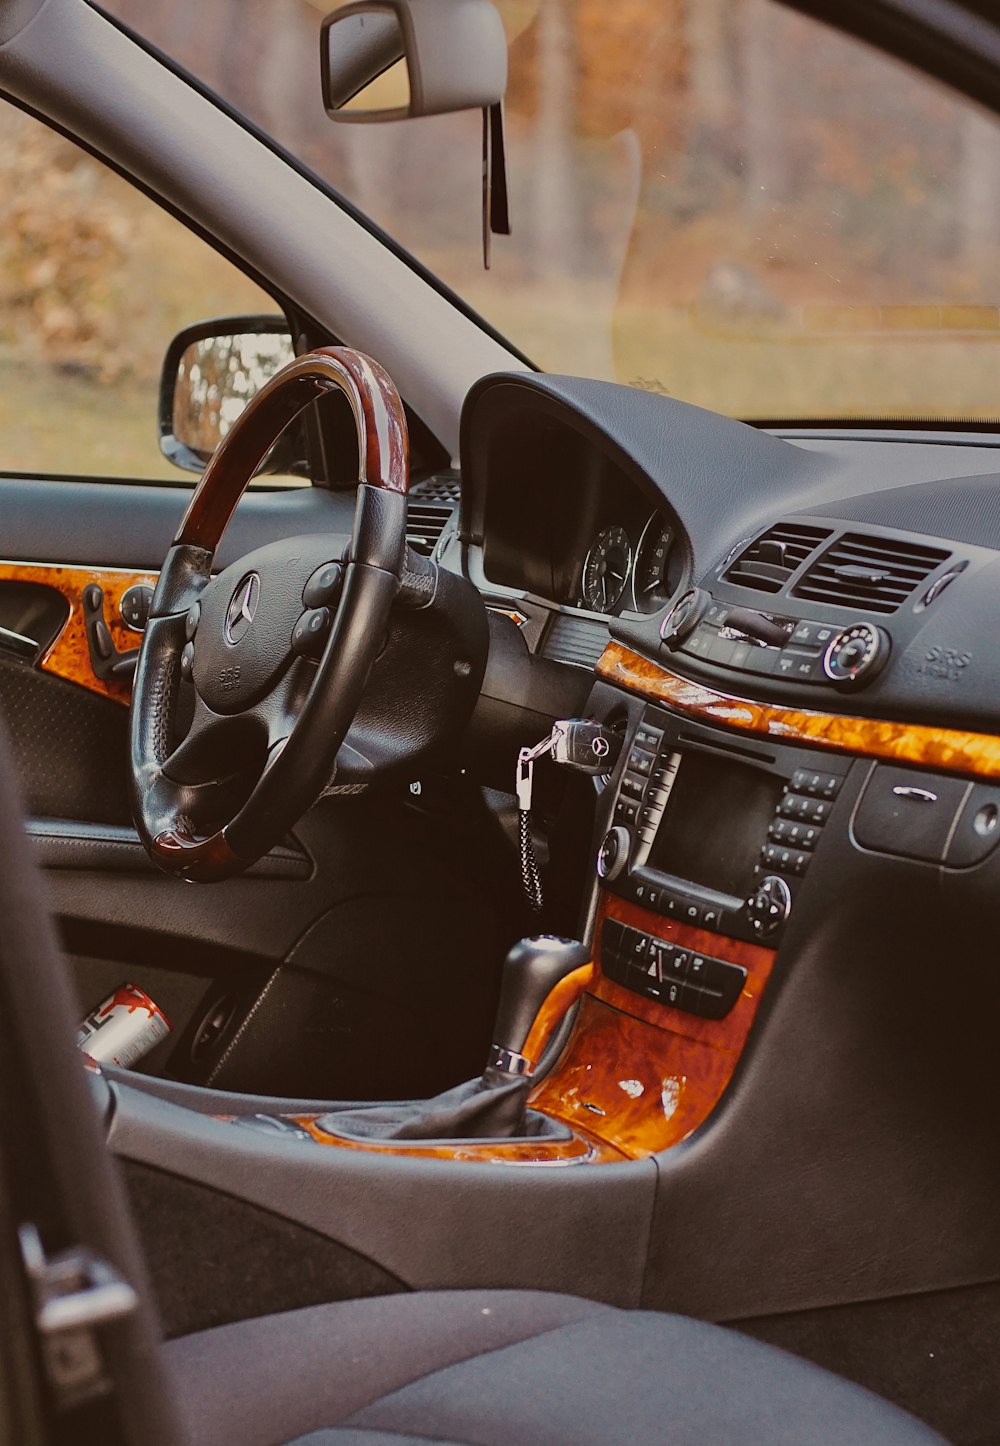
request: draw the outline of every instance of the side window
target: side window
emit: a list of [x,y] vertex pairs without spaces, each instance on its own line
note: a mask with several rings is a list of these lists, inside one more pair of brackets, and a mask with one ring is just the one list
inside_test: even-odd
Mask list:
[[158,438],[158,386],[164,351],[180,328],[206,317],[277,312],[273,299],[206,243],[110,169],[30,116],[0,101],[0,473],[195,481],[161,455]]

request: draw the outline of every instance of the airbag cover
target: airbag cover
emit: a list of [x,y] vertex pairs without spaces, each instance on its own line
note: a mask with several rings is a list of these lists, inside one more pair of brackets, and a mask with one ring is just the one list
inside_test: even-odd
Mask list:
[[218,575],[201,596],[201,615],[194,641],[193,678],[199,694],[213,711],[224,714],[239,712],[256,703],[272,689],[291,656],[291,632],[304,610],[303,591],[314,571],[327,562],[340,560],[347,538],[329,534],[278,540],[250,553]]

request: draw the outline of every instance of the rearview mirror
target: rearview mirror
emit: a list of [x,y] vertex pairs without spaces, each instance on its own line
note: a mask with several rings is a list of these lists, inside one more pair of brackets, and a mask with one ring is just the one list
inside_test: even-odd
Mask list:
[[[159,411],[160,447],[165,456],[185,470],[200,472],[255,393],[295,355],[287,321],[282,316],[244,316],[213,319],[187,328],[176,336],[167,351],[161,376]],[[273,447],[258,472],[308,477],[305,441],[301,424],[290,427]]]
[[361,0],[340,7],[325,18],[321,30],[321,73],[324,108],[331,119],[346,122],[386,121],[493,107],[503,99],[507,78],[507,46],[502,20],[491,0]]

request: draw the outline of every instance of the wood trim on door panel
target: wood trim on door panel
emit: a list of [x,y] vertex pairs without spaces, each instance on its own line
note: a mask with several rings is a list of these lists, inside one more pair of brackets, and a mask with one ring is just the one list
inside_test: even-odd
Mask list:
[[121,617],[120,600],[130,587],[142,584],[155,587],[158,574],[107,567],[0,561],[0,582],[24,582],[50,587],[62,595],[69,607],[66,621],[37,664],[43,671],[128,706],[131,694],[131,679],[98,678],[93,669],[83,616],[83,594],[86,587],[94,583],[103,590],[105,619],[116,648],[123,652],[134,650],[141,643],[141,635],[127,627]]
[[733,729],[767,736],[785,743],[801,743],[987,778],[1000,778],[1000,737],[938,727],[788,708],[722,693],[706,685],[680,676],[614,640],[608,644],[596,666],[600,677],[661,703],[687,716]]

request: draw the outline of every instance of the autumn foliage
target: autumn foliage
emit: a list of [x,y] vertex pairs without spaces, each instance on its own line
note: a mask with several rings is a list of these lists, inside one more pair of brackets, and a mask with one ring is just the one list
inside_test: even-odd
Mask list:
[[83,152],[16,111],[5,107],[0,116],[3,162],[0,181],[0,351],[14,348],[29,360],[32,354],[67,371],[85,371],[108,381],[118,376],[125,362],[115,339],[120,326],[117,313],[123,299],[117,284],[134,235],[134,222],[111,198],[100,167]]

